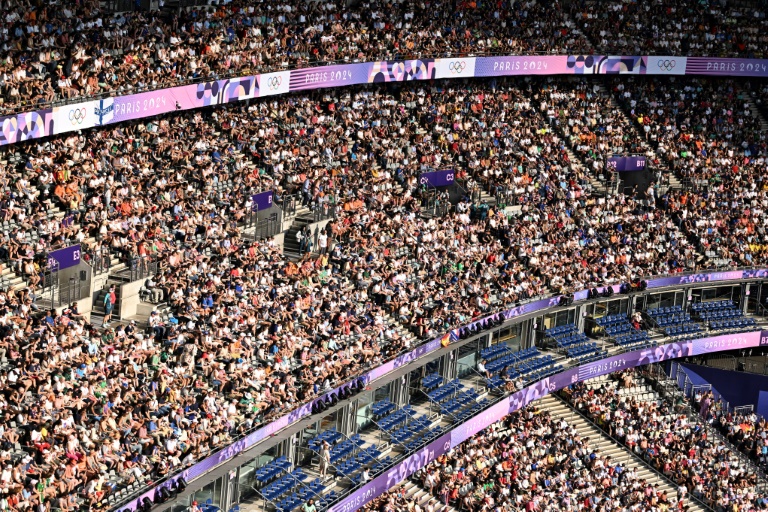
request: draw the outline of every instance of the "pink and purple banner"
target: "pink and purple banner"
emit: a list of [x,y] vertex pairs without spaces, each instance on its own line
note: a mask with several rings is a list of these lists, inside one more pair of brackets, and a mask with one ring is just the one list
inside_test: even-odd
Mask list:
[[219,80],[97,100],[87,100],[76,104],[11,115],[0,119],[0,146],[126,121],[151,117],[179,110],[185,110],[299,91],[364,84],[441,79],[510,76],[580,74],[747,76],[768,78],[768,59],[758,59],[663,56],[533,55],[399,60],[330,65]]

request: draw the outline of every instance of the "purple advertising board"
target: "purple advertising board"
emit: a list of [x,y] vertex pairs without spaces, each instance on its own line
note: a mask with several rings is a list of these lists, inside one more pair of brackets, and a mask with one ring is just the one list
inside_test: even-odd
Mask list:
[[146,118],[180,110],[186,110],[305,90],[363,84],[474,77],[579,74],[749,76],[768,77],[768,59],[660,56],[553,55],[548,56],[508,56],[397,60],[322,66],[224,79],[96,100],[89,100],[74,104],[15,114],[0,118],[0,146],[131,120]]
[[251,196],[252,202],[252,211],[262,211],[271,208],[273,204],[273,191],[265,191]]
[[[643,365],[674,358],[733,349],[768,345],[768,331],[734,335],[727,335],[679,343],[675,343],[619,355],[600,361],[573,368],[538,382],[512,395],[504,407],[497,404],[457,428],[450,438],[452,447],[485,427],[481,425],[499,414],[503,416],[526,405],[534,400],[577,381],[581,378],[590,378],[619,370],[624,367]],[[197,463],[163,484],[148,491],[126,505],[121,505],[120,509],[135,510],[139,501],[145,497],[152,499],[159,487],[168,486],[182,477],[189,482],[202,475],[311,413],[313,401],[300,407]],[[648,289],[692,283],[722,281],[768,277],[768,269],[749,269],[745,270],[673,276],[648,280]],[[556,296],[531,302],[484,318],[450,332],[451,342],[458,340],[462,331],[471,326],[483,327],[490,321],[501,316],[506,320],[558,306],[560,297]],[[363,378],[370,383],[403,366],[440,348],[442,337],[420,346],[366,373]],[[575,293],[575,300],[586,300],[587,290]],[[346,384],[322,397],[335,393],[350,384]],[[385,490],[379,487],[378,494],[366,498],[372,499]],[[619,285],[613,285],[614,291],[619,292]]]
[[79,244],[47,253],[47,262],[49,270],[61,270],[75,266],[76,266],[80,263],[81,255],[81,248]]
[[616,172],[640,171],[645,169],[646,165],[646,158],[643,156],[637,156],[625,157],[613,156],[608,158],[607,165],[608,170]]
[[436,171],[421,173],[419,178],[419,182],[421,185],[425,185],[433,187],[441,187],[453,185],[455,177],[455,174],[453,170],[442,170],[440,171]]

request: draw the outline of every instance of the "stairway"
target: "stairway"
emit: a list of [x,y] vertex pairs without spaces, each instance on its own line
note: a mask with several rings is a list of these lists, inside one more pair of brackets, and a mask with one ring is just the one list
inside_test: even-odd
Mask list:
[[[288,258],[294,260],[300,259],[300,245],[296,235],[300,231],[306,226],[315,222],[314,212],[306,206],[298,206],[296,210],[296,214],[289,229],[285,233],[283,243],[283,254]],[[314,245],[314,231],[313,229],[312,238]],[[317,248],[313,246],[312,248],[313,252]]]
[[444,505],[440,502],[439,498],[432,495],[420,485],[411,480],[407,480],[401,485],[405,490],[405,494],[407,502],[412,502],[419,505],[423,510],[430,501],[432,500],[437,509],[448,512],[459,512],[455,508],[449,505]]
[[[610,456],[612,461],[624,464],[626,468],[635,468],[639,477],[644,479],[653,484],[658,484],[660,489],[666,491],[668,496],[674,500],[677,495],[676,486],[670,481],[650,469],[640,458],[636,457],[623,447],[608,437],[593,423],[587,420],[562,400],[552,395],[549,395],[538,401],[540,408],[549,412],[553,418],[559,418],[566,421],[576,429],[582,437],[589,437],[591,447],[597,452],[605,456]],[[690,511],[703,511],[707,510],[686,497],[686,504]]]
[[115,285],[116,301],[112,313],[112,318],[111,323],[120,320],[121,290],[122,281],[114,279],[110,276],[103,288],[97,292],[92,307],[90,323],[98,327],[101,327],[105,313],[104,303],[105,297],[109,290],[110,286]]

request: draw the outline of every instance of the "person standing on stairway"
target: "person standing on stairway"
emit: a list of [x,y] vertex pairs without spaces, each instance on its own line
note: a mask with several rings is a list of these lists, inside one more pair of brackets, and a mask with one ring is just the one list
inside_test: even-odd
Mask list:
[[103,321],[103,327],[107,327],[111,319],[112,313],[116,300],[115,286],[113,284],[109,289],[104,298],[104,303],[105,313]]

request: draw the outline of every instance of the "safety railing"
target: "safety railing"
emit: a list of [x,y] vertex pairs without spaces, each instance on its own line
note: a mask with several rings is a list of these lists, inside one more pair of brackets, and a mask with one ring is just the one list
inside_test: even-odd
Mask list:
[[126,279],[131,282],[147,278],[158,273],[159,265],[159,260],[154,256],[144,256],[142,257],[132,257],[126,262],[127,268],[121,270],[115,273],[116,276]]

